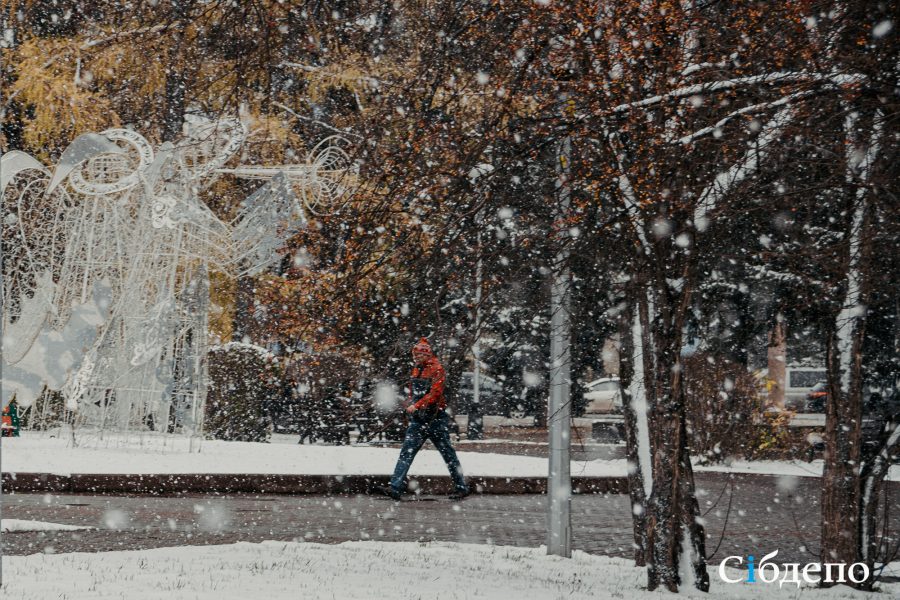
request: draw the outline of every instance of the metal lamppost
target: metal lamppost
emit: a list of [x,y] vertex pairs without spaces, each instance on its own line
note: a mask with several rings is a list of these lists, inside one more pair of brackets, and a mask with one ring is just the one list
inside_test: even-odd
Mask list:
[[[551,296],[551,362],[549,411],[548,418],[549,440],[548,513],[548,554],[566,557],[571,557],[571,485],[570,462],[570,417],[571,413],[570,392],[571,381],[570,362],[570,321],[569,314],[570,292],[570,273],[567,265],[569,254],[562,239],[564,234],[560,233],[559,241],[561,245],[555,256]],[[561,217],[567,214],[570,202],[570,176],[571,138],[567,136],[561,141],[557,169],[557,183]]]
[[483,410],[481,405],[480,384],[480,346],[479,342],[481,322],[481,309],[483,267],[481,255],[481,233],[480,228],[477,234],[477,243],[479,255],[477,260],[476,271],[475,305],[475,339],[472,345],[473,363],[473,376],[472,380],[473,390],[472,404],[468,409],[467,439],[478,440],[483,439]]
[[[481,233],[482,211],[479,210],[476,217],[477,237],[477,248],[478,256],[476,266],[475,289],[475,339],[472,345],[473,363],[473,395],[472,402],[468,409],[467,439],[483,439],[483,411],[481,407],[480,380],[480,346],[479,342],[481,322],[481,312],[483,265],[481,254]],[[481,163],[472,168],[467,175],[473,187],[480,176],[491,173],[494,169],[489,163]]]

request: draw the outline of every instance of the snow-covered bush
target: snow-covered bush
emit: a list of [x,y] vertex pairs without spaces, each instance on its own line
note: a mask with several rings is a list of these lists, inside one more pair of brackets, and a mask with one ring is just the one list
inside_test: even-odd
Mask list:
[[282,370],[276,358],[263,348],[248,344],[234,342],[214,347],[209,352],[209,386],[206,405],[205,428],[208,435],[216,439],[236,441],[268,442],[272,432],[269,404],[278,392],[281,384]]

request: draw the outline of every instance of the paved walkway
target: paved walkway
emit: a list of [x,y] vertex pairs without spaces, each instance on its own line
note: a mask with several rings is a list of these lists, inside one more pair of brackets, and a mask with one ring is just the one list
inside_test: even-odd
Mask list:
[[[545,495],[473,496],[458,504],[446,500],[397,503],[373,496],[323,496],[145,497],[14,494],[3,496],[2,517],[99,527],[90,531],[9,533],[2,536],[3,555],[45,552],[102,551],[270,540],[303,540],[328,543],[365,539],[392,541],[436,540],[534,547],[545,543]],[[777,548],[782,562],[804,562],[815,560],[818,546],[820,480],[816,478],[787,478],[770,476],[703,473],[697,475],[700,502],[707,524],[707,551],[715,562],[728,555],[765,554]],[[572,502],[573,548],[599,554],[631,556],[631,514],[627,495],[575,495]],[[891,483],[891,532],[900,532],[900,484]]]

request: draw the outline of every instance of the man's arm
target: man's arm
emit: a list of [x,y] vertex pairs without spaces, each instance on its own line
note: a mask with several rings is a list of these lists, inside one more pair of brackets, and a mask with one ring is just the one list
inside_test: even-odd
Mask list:
[[432,404],[437,403],[443,394],[445,383],[445,371],[442,366],[436,365],[434,369],[430,375],[432,380],[432,384],[430,389],[414,406],[414,411],[425,408]]

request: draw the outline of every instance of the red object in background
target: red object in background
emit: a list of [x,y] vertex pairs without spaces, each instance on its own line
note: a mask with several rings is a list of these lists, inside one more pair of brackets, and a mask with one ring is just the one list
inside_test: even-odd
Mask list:
[[11,401],[3,410],[2,415],[2,422],[0,422],[0,434],[3,437],[19,437],[19,423],[17,407],[15,401]]

